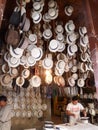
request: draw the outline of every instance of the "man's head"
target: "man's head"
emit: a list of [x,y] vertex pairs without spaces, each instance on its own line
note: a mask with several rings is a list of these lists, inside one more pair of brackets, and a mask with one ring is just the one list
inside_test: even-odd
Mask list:
[[3,95],[1,95],[0,98],[0,106],[2,107],[6,105],[7,103],[7,97]]
[[78,96],[74,96],[73,98],[72,96],[72,102],[75,106],[78,102],[79,98]]

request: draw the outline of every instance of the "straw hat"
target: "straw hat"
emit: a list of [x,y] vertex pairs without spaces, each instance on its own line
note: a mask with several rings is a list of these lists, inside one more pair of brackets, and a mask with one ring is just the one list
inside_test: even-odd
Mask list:
[[51,21],[48,13],[45,13],[43,16],[43,21],[46,22],[50,22]]
[[42,58],[43,54],[43,52],[42,48],[38,47],[35,48],[34,47],[31,51],[31,54],[33,58],[37,61],[38,61]]
[[77,82],[77,85],[80,87],[84,87],[85,83],[85,82],[83,78],[79,78]]
[[72,76],[74,79],[75,80],[79,79],[78,78],[78,74],[77,73],[73,73]]
[[28,39],[29,37],[29,42],[32,44],[36,44],[37,42],[37,35],[35,34],[29,34]]
[[80,36],[84,36],[87,32],[87,29],[84,25],[83,27],[79,27],[79,32]]
[[59,70],[64,70],[65,66],[65,62],[62,60],[58,60],[56,64],[56,68]]
[[48,7],[51,8],[57,8],[57,2],[53,0],[50,0],[48,3]]
[[33,7],[34,11],[41,12],[42,12],[43,8],[43,6],[41,6],[40,2],[36,2],[36,0],[33,4]]
[[50,29],[46,29],[45,31],[44,29],[43,36],[44,38],[48,40],[49,39],[52,37],[52,31]]
[[21,87],[22,87],[25,81],[24,77],[20,76],[19,75],[16,79],[16,85],[17,85]]
[[31,11],[31,16],[32,18],[34,23],[37,24],[41,21],[42,17],[42,14],[40,12],[34,11],[32,13]]
[[75,81],[73,77],[69,77],[68,80],[69,85],[72,87],[75,85]]
[[78,69],[76,65],[73,65],[71,69],[71,72],[75,73],[75,71],[76,73]]
[[51,69],[53,67],[53,63],[52,59],[48,58],[45,58],[42,62],[42,64],[43,68],[47,69]]
[[65,25],[65,29],[67,33],[71,33],[74,32],[75,28],[75,26],[72,20],[69,20]]
[[35,75],[30,79],[30,84],[34,87],[39,87],[41,84],[41,78],[39,76]]
[[86,47],[87,46],[89,42],[88,35],[84,35],[86,36],[80,37],[80,45],[84,47]]
[[66,62],[64,63],[68,63],[68,59],[66,55],[63,53],[59,53],[57,56],[57,60],[62,60]]
[[62,33],[58,33],[56,36],[56,40],[58,40],[60,42],[64,42],[64,35]]
[[88,53],[84,52],[86,53],[81,53],[81,57],[80,55],[82,61],[85,62],[87,61],[88,57]]
[[27,57],[27,66],[33,66],[37,63],[36,62],[35,58],[30,55],[30,56]]
[[52,39],[49,44],[49,48],[50,52],[54,52],[58,51],[59,45],[59,41],[55,40],[56,39]]
[[20,59],[19,58],[11,57],[8,59],[8,65],[11,67],[18,67],[20,64]]
[[64,51],[66,46],[65,47],[65,43],[61,42],[59,44],[58,52],[63,52]]
[[65,32],[64,31],[63,26],[59,24],[58,24],[55,29],[56,34],[61,33]]
[[22,71],[22,77],[27,78],[29,77],[30,73],[29,69],[25,69],[23,70]]
[[77,52],[78,48],[76,44],[71,44],[73,45],[68,45],[67,51],[70,56],[72,56],[76,53],[74,52]]
[[14,79],[17,75],[18,77],[18,72],[17,68],[10,68],[10,74]]
[[58,10],[54,8],[49,8],[48,13],[50,19],[53,20],[57,18],[58,16]]
[[69,6],[65,6],[65,13],[67,16],[71,16],[74,10],[74,9],[70,4]]
[[70,33],[72,34],[67,34],[66,41],[68,44],[72,44],[75,43],[77,38],[75,33]]
[[2,72],[5,73],[9,73],[10,72],[10,68],[7,63],[4,63],[2,66]]

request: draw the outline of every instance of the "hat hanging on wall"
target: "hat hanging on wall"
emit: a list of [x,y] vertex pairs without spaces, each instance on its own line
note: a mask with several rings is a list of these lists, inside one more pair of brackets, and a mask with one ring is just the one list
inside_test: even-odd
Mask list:
[[89,42],[88,35],[84,35],[86,36],[80,37],[80,45],[84,47],[86,47],[87,46]]
[[70,33],[72,34],[67,34],[66,38],[66,42],[69,44],[72,44],[76,42],[77,37],[75,33]]
[[67,16],[71,16],[74,10],[74,9],[70,4],[69,6],[65,6],[65,13]]
[[79,32],[80,36],[84,36],[87,32],[87,29],[84,25],[83,27],[79,27]]
[[39,76],[35,75],[32,77],[31,76],[30,83],[32,87],[39,87],[41,84],[41,78]]
[[80,87],[84,87],[85,83],[85,82],[83,78],[79,78],[77,82],[77,85]]
[[69,20],[65,25],[65,29],[67,33],[71,33],[74,32],[75,28],[75,23],[74,25],[73,20]]
[[75,85],[75,79],[73,77],[69,77],[68,80],[69,85],[72,87]]

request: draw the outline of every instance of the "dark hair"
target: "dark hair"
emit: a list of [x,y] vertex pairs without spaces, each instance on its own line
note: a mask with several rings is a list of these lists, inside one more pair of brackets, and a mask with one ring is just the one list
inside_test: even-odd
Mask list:
[[72,102],[73,101],[79,100],[79,97],[77,96],[73,96],[72,98]]
[[0,96],[0,101],[5,101],[6,102],[7,101],[7,97],[3,95]]

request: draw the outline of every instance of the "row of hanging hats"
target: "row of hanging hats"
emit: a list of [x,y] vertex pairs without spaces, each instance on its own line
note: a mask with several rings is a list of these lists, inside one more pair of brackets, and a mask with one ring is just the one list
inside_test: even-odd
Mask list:
[[[22,87],[25,83],[25,82],[29,81],[28,84],[33,87],[39,87],[41,84],[41,75],[37,75],[30,73],[31,69],[30,68],[34,67],[40,62],[42,68],[46,70],[54,69],[53,70],[54,75],[58,77],[59,78],[54,78],[54,82],[58,84],[59,85],[63,84],[61,85],[65,86],[65,84],[63,76],[65,73],[71,72],[71,74],[68,78],[68,82],[69,86],[75,86],[76,84],[80,87],[83,87],[85,85],[85,81],[88,75],[89,71],[93,71],[92,65],[90,57],[89,39],[87,33],[87,29],[85,26],[81,27],[80,26],[77,32],[75,26],[75,24],[73,20],[71,20],[67,21],[64,25],[60,24],[56,24],[54,29],[52,29],[51,21],[56,19],[59,15],[59,10],[58,8],[59,6],[56,1],[52,0],[49,1],[47,11],[43,14],[43,9],[46,3],[46,1],[42,0],[33,0],[32,3],[32,8],[30,14],[32,21],[26,16],[26,2],[22,1],[21,5],[19,1],[20,0],[16,0],[17,6],[15,8],[9,21],[9,25],[8,30],[6,33],[5,40],[7,44],[7,51],[4,55],[4,63],[2,66],[2,73],[3,73],[0,79],[2,85],[5,86],[11,87],[13,83],[13,79],[15,79],[15,84],[18,86]],[[74,12],[74,8],[71,6],[65,6],[64,11],[65,13],[65,17],[70,17]],[[46,41],[48,42],[47,47],[49,53],[47,55],[45,52],[44,45]],[[36,28],[34,32],[30,29],[31,26],[31,22],[33,22],[33,26],[38,29],[36,33],[35,34]],[[16,20],[14,21],[16,14],[21,18],[20,20]],[[43,22],[43,31],[41,31],[41,22]],[[38,44],[41,38],[42,42],[43,40],[43,44]],[[54,54],[57,54],[56,59],[54,59]],[[52,77],[50,81],[49,83],[53,82],[52,81]],[[55,32],[56,36],[54,37],[53,33],[54,34]],[[39,35],[39,31],[40,33],[40,38]],[[79,57],[76,55],[79,54]],[[25,30],[25,26],[27,27]],[[17,27],[19,27],[18,31]],[[12,36],[13,33],[13,38]],[[18,69],[21,68],[23,69]]]

